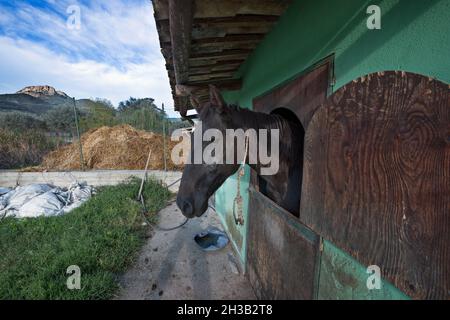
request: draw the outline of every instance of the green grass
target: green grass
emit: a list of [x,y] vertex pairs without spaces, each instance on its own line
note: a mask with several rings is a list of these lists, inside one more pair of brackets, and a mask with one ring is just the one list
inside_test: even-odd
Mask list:
[[[98,190],[98,194],[80,207],[66,215],[58,217],[22,219],[7,218],[0,222],[0,299],[110,299],[118,288],[118,277],[130,264],[135,258],[144,241],[146,228],[143,224],[140,205],[135,201],[140,182],[136,179],[117,186],[104,187]],[[153,180],[149,180],[145,185],[144,194],[148,211],[154,213],[148,218],[154,222],[156,212],[165,206],[172,193]],[[78,265],[81,270],[81,290],[69,290],[66,285],[67,279],[70,275],[65,272],[70,265]]]

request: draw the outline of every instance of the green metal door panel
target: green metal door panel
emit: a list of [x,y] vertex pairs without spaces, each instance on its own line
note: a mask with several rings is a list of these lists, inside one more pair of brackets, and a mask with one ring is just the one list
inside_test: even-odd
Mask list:
[[240,226],[235,224],[233,214],[233,206],[234,200],[237,194],[237,173],[227,179],[223,185],[216,191],[215,198],[215,207],[218,214],[230,237],[231,242],[239,254],[243,266],[245,266],[247,230],[248,212],[249,194],[248,192],[250,176],[250,169],[247,165],[245,168],[245,175],[241,177],[240,192],[243,202],[242,210],[243,208],[244,225]]
[[323,250],[321,260],[318,289],[318,299],[325,300],[409,300],[410,298],[387,281],[381,279],[381,288],[369,290],[366,285],[368,278],[372,274],[367,272],[367,268],[362,265],[346,253],[341,250],[328,241],[323,240]]

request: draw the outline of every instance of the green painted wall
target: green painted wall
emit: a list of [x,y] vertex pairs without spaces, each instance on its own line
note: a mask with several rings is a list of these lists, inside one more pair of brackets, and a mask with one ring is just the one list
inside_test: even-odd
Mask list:
[[[241,91],[225,92],[224,97],[230,103],[236,103],[246,108],[252,108],[252,99],[301,72],[316,62],[332,54],[335,55],[335,90],[357,77],[373,72],[384,70],[403,70],[428,75],[450,83],[450,20],[447,15],[450,10],[450,0],[376,0],[372,1],[358,0],[294,0],[278,23],[241,67],[236,76],[244,79]],[[236,180],[235,176],[228,179],[216,194],[216,208],[229,230],[236,229],[230,225],[233,200],[236,194]],[[369,4],[378,4],[381,8],[381,30],[369,30],[366,26],[367,17],[366,9]],[[246,226],[237,228],[232,236],[243,263],[245,265]],[[244,199],[244,216],[247,222],[248,186],[249,171],[243,179],[245,186],[241,186],[241,194]]]
[[[423,0],[417,1],[403,0],[366,1],[362,0],[294,0],[279,22],[241,68],[236,76],[243,78],[243,86],[241,90],[226,94],[226,98],[231,102],[236,102],[244,107],[251,108],[252,99],[306,69],[316,62],[331,54],[335,53],[335,63],[336,89],[350,81],[365,74],[382,70],[403,70],[432,76],[448,83],[450,79],[450,60],[448,56],[450,49],[450,20],[447,15],[450,10],[450,0]],[[378,4],[381,8],[381,30],[369,30],[366,26],[367,16],[366,9],[369,4]]]

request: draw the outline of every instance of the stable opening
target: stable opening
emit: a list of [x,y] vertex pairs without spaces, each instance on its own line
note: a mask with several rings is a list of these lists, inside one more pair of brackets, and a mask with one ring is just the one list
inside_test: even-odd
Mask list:
[[[289,175],[287,189],[287,195],[285,203],[282,207],[298,218],[299,216],[303,168],[303,160],[305,129],[296,115],[292,110],[285,108],[277,108],[270,113],[272,114],[276,114],[291,122],[293,125],[293,136],[289,139],[285,139],[279,143],[292,143],[291,148],[295,149],[296,158],[292,159],[289,164]],[[270,199],[267,190],[267,182],[263,176],[258,176],[258,181],[259,191]]]
[[[296,151],[298,156],[295,160],[296,170],[289,177],[288,195],[290,199],[288,202],[293,205],[286,206],[283,201],[277,201],[271,198],[267,193],[267,187],[269,187],[269,194],[275,186],[272,185],[273,179],[268,186],[266,181],[261,177],[254,175],[252,177],[252,184],[263,194],[284,209],[290,212],[295,216],[299,216],[302,188],[304,143],[305,131],[313,115],[317,109],[326,99],[333,77],[333,56],[330,56],[298,74],[257,97],[253,98],[253,109],[259,112],[275,114],[279,115],[290,121],[295,122],[298,128],[294,138],[298,151]],[[281,190],[285,195],[283,181],[279,180]]]

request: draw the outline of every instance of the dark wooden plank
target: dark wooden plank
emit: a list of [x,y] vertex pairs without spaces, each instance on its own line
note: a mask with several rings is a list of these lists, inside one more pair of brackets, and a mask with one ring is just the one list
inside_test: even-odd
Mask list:
[[309,156],[305,158],[305,180],[302,199],[300,219],[314,230],[347,252],[364,265],[378,265],[384,277],[410,297],[418,299],[450,299],[450,197],[450,97],[448,84],[419,75],[401,72],[385,72],[364,77],[346,85],[331,96],[317,112],[307,131]]
[[223,23],[198,23],[194,22],[192,33],[192,39],[197,39],[219,37],[223,37],[227,35],[242,34],[266,34],[273,27],[273,22],[245,22]]
[[219,66],[228,65],[240,65],[246,59],[223,59],[217,60],[219,59],[214,59],[212,60],[190,60],[190,70],[195,70],[198,68],[214,68]]
[[[191,37],[191,32],[194,8],[194,0],[169,0],[169,11],[170,31],[173,63],[175,74],[175,79],[177,84],[185,84],[189,79],[189,61]],[[187,110],[186,108],[185,99],[181,98],[182,103],[179,107],[180,113],[182,116],[186,115]]]
[[232,0],[222,1],[198,0],[196,2],[195,18],[227,17],[232,17],[232,16],[249,14],[272,15],[276,15],[280,16],[291,2],[290,0]]
[[172,50],[173,62],[175,73],[175,77],[178,84],[182,84],[186,82],[188,78],[188,71],[189,65],[188,61],[190,52],[191,32],[193,17],[194,0],[169,0],[169,10],[170,30]]
[[217,87],[221,90],[231,90],[231,91],[235,90],[239,90],[242,86],[242,79],[228,79],[230,80],[225,80],[215,81],[217,80],[211,81],[193,81],[188,83],[188,85],[201,86],[215,85]]
[[265,34],[261,34],[257,33],[258,34],[235,34],[208,38],[194,39],[192,41],[192,45],[196,46],[197,45],[207,45],[227,43],[235,43],[253,41],[259,42],[260,41],[264,38]]
[[316,109],[325,101],[329,85],[330,61],[325,63],[312,70],[301,75],[292,80],[277,87],[265,94],[254,99],[253,104],[254,110],[269,113],[278,108],[287,108],[295,113],[305,128],[307,127],[310,120]]
[[266,15],[258,14],[238,14],[238,15],[227,17],[222,17],[194,18],[194,25],[198,25],[215,26],[219,25],[222,26],[240,24],[240,25],[245,24],[253,24],[251,25],[257,24],[272,23],[276,22],[280,16],[271,14]]
[[235,71],[230,72],[212,73],[200,75],[190,75],[188,79],[189,79],[189,82],[210,81],[215,81],[232,79],[233,75],[234,75]]
[[159,21],[156,22],[157,29],[160,41],[160,44],[166,43],[169,42],[169,44],[171,39],[170,36],[170,24],[168,18],[167,20],[163,20]]
[[265,299],[314,299],[314,289],[317,284],[317,278],[319,250],[319,237],[303,225],[289,213],[279,207],[252,187],[250,187],[249,222],[248,238],[247,263],[248,276],[258,298]]
[[169,18],[169,7],[168,0],[153,0],[152,3],[154,11],[154,16],[156,21],[164,20],[168,20]]
[[234,72],[239,68],[239,64],[234,64],[236,65],[227,65],[211,68],[190,68],[190,70],[189,74],[192,75],[199,75],[212,74],[216,74],[224,72]]
[[[326,121],[324,113],[317,112],[310,121],[305,134],[302,181],[300,211],[300,220],[304,223],[308,225],[309,220],[305,218],[313,216],[322,217],[324,210],[325,178],[323,168],[326,168],[326,153],[328,140],[324,137],[322,131],[310,129],[319,127]],[[317,147],[319,143],[321,147]]]
[[220,52],[214,53],[191,54],[190,57],[189,61],[203,60],[203,61],[207,62],[211,60],[218,61],[222,59],[229,59],[227,60],[234,59],[232,60],[239,59],[245,59],[249,56],[248,55],[253,51],[249,49],[233,49],[231,50],[224,50]]
[[191,55],[200,56],[198,55],[208,56],[214,54],[219,54],[226,50],[247,50],[250,52],[254,50],[257,46],[259,42],[254,40],[250,41],[245,41],[227,42],[207,43],[199,45],[191,46]]
[[[311,117],[314,112],[326,98],[330,80],[330,70],[332,67],[332,58],[325,60],[292,79],[285,82],[253,100],[253,107],[255,111],[271,113],[280,108],[287,109],[292,111],[293,117],[297,116],[297,120],[301,122],[305,129],[308,125]],[[292,190],[292,195],[296,197],[300,209],[300,198],[304,193]],[[304,177],[300,177],[298,190],[301,190],[301,185]],[[303,167],[303,159],[304,155],[299,155]],[[303,153],[309,147],[305,143]],[[298,215],[299,208],[294,214]]]

